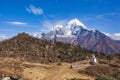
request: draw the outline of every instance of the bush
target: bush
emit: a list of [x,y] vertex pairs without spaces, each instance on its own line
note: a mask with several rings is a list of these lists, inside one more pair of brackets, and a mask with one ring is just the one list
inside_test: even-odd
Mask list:
[[69,80],[88,80],[90,79],[86,79],[78,78],[73,78]]
[[60,62],[58,63],[56,64],[60,66],[63,64]]
[[95,80],[118,80],[110,76],[102,76],[100,77],[99,77]]
[[119,71],[118,69],[110,67],[111,66],[103,65],[94,65],[96,66],[91,66],[87,67],[85,71],[84,72],[84,73],[89,75],[98,77],[103,76],[108,76],[113,74]]
[[111,75],[113,77],[118,80],[120,80],[120,72],[116,73],[115,73]]
[[71,80],[78,80],[76,78],[72,78]]

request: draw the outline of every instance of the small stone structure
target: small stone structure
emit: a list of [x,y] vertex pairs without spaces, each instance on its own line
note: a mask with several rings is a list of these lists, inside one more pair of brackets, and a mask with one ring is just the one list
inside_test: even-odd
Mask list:
[[95,65],[93,64],[98,64],[97,60],[96,59],[95,55],[91,55],[90,58],[90,64]]
[[[81,67],[90,66],[91,63],[92,65],[97,64],[98,64],[97,60],[94,54],[93,54],[88,57],[90,60],[88,61],[82,62],[82,61],[79,63],[80,62],[76,63],[72,63],[70,67],[70,69],[73,69]],[[89,64],[89,63],[90,63],[90,64]]]

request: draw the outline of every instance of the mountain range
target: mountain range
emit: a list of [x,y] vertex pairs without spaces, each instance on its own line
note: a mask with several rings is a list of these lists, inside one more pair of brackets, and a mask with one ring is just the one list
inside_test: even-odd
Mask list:
[[[58,41],[66,43],[73,45],[76,45],[86,49],[91,50],[96,52],[100,52],[110,54],[120,54],[120,40],[115,40],[109,36],[111,35],[109,34],[107,34],[95,29],[90,29],[77,19],[73,19],[71,20],[66,24],[68,25],[57,25],[53,26],[53,28],[46,33],[46,32],[34,34],[33,36],[38,38],[40,39],[47,40],[51,40]],[[6,36],[2,35],[0,35],[0,42],[6,39],[9,39]]]
[[103,33],[98,30],[92,29],[87,28],[84,24],[77,19],[73,19],[71,20],[67,23],[68,24],[64,26],[62,25],[57,25],[52,28],[48,33],[39,33],[35,35],[34,36],[41,39],[48,40],[60,41],[66,43],[73,45],[76,45],[87,49],[90,50],[98,52],[101,52],[109,54],[116,54],[116,53],[120,54],[120,45],[119,41],[114,40],[107,36]]

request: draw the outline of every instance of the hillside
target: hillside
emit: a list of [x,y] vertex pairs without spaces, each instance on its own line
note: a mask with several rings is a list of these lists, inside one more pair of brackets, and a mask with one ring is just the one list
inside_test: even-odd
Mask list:
[[[101,53],[93,52],[89,50],[87,50],[78,46],[72,46],[72,45],[60,42],[55,42],[51,40],[41,40],[37,38],[35,38],[25,33],[19,33],[18,35],[12,38],[1,42],[0,45],[0,76],[4,78],[5,76],[9,76],[15,79],[10,79],[12,80],[16,79],[17,80],[77,80],[93,80],[100,76],[96,76],[97,73],[99,75],[104,72],[106,76],[107,75],[110,75],[106,73],[110,73],[107,71],[110,71],[111,75],[117,70],[118,73],[120,68],[120,63],[119,58],[120,60],[120,55],[108,55]],[[88,58],[90,54],[95,54],[97,58],[99,65],[97,66],[93,66],[89,64],[89,58]],[[80,66],[75,68],[71,68],[72,65],[77,65],[79,64]],[[113,71],[107,69],[111,68]],[[106,65],[105,67],[101,65]],[[91,70],[91,72],[88,71]],[[98,67],[101,66],[100,68]],[[95,72],[94,70],[95,67]],[[103,72],[100,71],[102,70]]]
[[[120,66],[110,66],[107,64],[99,63],[101,64],[95,65],[90,65],[88,60],[80,61],[72,63],[67,63],[63,62],[59,63],[43,64],[39,63],[34,63],[23,61],[19,59],[9,58],[0,58],[0,79],[1,80],[1,78],[3,78],[7,76],[12,78],[14,78],[9,80],[101,80],[101,79],[103,80],[119,80],[120,78]],[[79,64],[80,66],[75,68],[71,68],[71,65],[76,65]],[[102,78],[104,78],[105,75],[106,79],[103,79]],[[98,78],[101,77],[101,78],[102,79]],[[114,78],[111,78],[112,77]],[[99,79],[96,79],[97,78]]]
[[[69,63],[65,63],[57,64],[59,63],[46,64],[36,63],[24,62],[18,59],[6,58],[2,59],[4,58],[0,58],[0,80],[1,80],[2,77],[9,76],[13,78],[17,78],[15,79],[9,79],[12,80],[71,80],[73,78],[77,78],[85,80],[87,79],[88,80],[94,80],[94,77],[88,76],[90,75],[82,74],[78,73],[79,70],[83,70],[85,69],[84,65],[83,67],[81,66],[80,68],[72,69],[70,68],[71,64]],[[13,67],[12,64],[15,64]],[[18,66],[15,66],[16,65]]]
[[[20,33],[16,36],[12,38],[1,42],[0,45],[0,57],[13,58],[18,58],[24,61],[35,62],[43,63],[64,62],[73,62],[77,61],[86,60],[90,54],[95,54],[98,58],[102,59],[106,59],[109,55],[108,55],[101,53],[93,52],[89,50],[87,50],[78,46],[72,46],[72,45],[60,42],[56,42],[51,40],[42,40],[29,35],[29,34],[22,32],[24,33]],[[119,54],[117,55],[110,55],[113,57],[119,58]]]
[[17,58],[19,58],[26,61],[35,62],[45,63],[54,62],[58,62],[62,61],[69,62],[80,61],[78,60],[86,59],[86,55],[89,53],[93,53],[93,52],[86,50],[77,46],[72,46],[69,44],[64,43],[60,42],[55,42],[51,40],[41,40],[37,38],[35,38],[25,33],[19,33],[18,35],[10,39],[4,41],[0,43],[0,57]]

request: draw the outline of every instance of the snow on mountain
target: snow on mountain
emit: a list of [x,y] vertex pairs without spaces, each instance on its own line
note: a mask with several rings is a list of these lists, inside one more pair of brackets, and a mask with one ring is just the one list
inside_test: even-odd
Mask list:
[[84,24],[77,19],[73,19],[71,20],[70,20],[66,26],[61,25],[57,25],[52,28],[51,32],[52,32],[57,35],[60,36],[65,36],[63,37],[68,36],[75,36],[79,33],[77,32],[80,32],[81,29],[89,30]]
[[38,38],[41,38],[41,33],[36,33],[31,36]]
[[[45,35],[44,36],[45,39],[49,38],[50,39],[51,38],[52,40],[55,36],[62,37],[74,37],[72,38],[77,37],[78,37],[78,35],[82,30],[82,34],[81,35],[83,36],[88,34],[88,30],[89,31],[95,32],[95,30],[91,30],[87,28],[84,24],[77,19],[76,18],[71,20],[67,23],[68,24],[64,26],[62,25],[57,25],[53,26],[53,27],[50,31],[50,32]],[[36,37],[41,38],[42,35],[43,37],[43,34],[39,33],[33,35]],[[87,32],[84,32],[85,31]]]
[[103,33],[97,30],[93,30],[89,29],[81,22],[77,19],[73,19],[71,20],[67,23],[68,24],[64,26],[62,25],[57,25],[52,28],[53,29],[49,31],[51,32],[46,33],[36,34],[35,36],[42,39],[49,40],[59,41],[67,43],[74,45],[77,45],[87,49],[95,51],[100,52],[111,54],[120,53],[120,43],[110,38]]
[[88,29],[84,24],[77,19],[73,19],[69,21],[67,27],[76,26],[80,26],[85,29]]
[[71,20],[67,23],[68,24],[64,26],[62,25],[57,25],[53,26],[53,28],[49,31],[51,32],[45,33],[38,33],[33,35],[33,36],[38,38],[45,39],[50,40],[48,39],[56,40],[56,39],[60,41],[64,41],[63,40],[68,43],[70,42],[71,44],[71,39],[73,43],[74,41],[74,39],[77,38],[80,33],[82,37],[83,36],[87,35],[89,31],[93,31],[94,30],[89,30],[84,24],[77,19],[73,19]]

